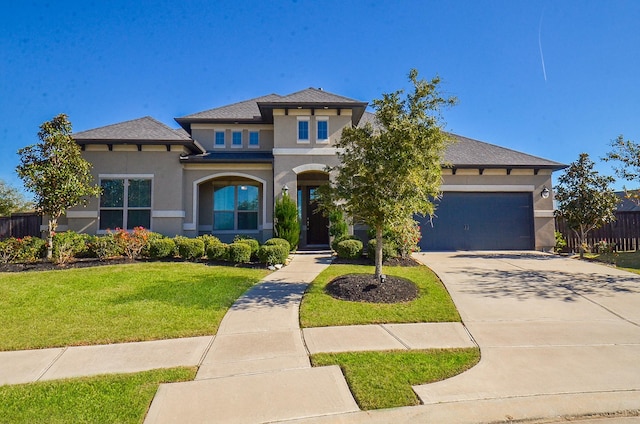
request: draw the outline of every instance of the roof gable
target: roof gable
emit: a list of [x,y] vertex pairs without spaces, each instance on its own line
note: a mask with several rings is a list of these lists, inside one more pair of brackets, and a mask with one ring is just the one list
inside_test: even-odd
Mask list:
[[204,111],[184,116],[176,119],[179,123],[184,122],[192,122],[200,120],[255,120],[259,121],[261,117],[260,111],[258,107],[258,102],[275,101],[282,97],[276,94],[271,94],[259,97]]

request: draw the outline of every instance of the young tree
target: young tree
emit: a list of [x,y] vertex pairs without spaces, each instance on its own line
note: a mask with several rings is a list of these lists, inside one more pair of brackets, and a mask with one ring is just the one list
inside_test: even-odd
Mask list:
[[[613,167],[616,175],[620,178],[628,181],[632,181],[637,184],[640,179],[640,145],[630,140],[624,140],[623,134],[610,142],[612,150],[602,159],[607,162],[614,161],[620,163]],[[640,203],[640,194],[637,189],[629,191],[625,189],[626,195],[636,203]]]
[[34,201],[36,210],[48,216],[47,243],[47,258],[52,259],[52,238],[60,217],[65,213],[68,208],[81,204],[86,204],[87,197],[99,196],[101,190],[99,186],[91,185],[92,177],[90,173],[91,165],[82,157],[80,148],[71,137],[72,126],[65,114],[59,114],[49,121],[42,124],[38,133],[39,143],[19,149],[20,163],[16,169],[19,177],[23,180],[26,189],[34,193]]
[[577,161],[570,164],[558,180],[559,184],[556,188],[555,198],[558,203],[558,215],[565,219],[569,228],[577,235],[580,245],[580,258],[584,257],[586,238],[589,231],[599,228],[604,224],[615,219],[614,213],[619,200],[610,186],[615,180],[610,176],[602,176],[594,169],[594,162],[590,160],[588,154],[582,153]]
[[[387,226],[414,225],[413,214],[431,215],[434,211],[432,200],[440,195],[441,171],[444,151],[450,139],[442,129],[444,124],[441,115],[441,108],[456,104],[456,98],[442,96],[437,88],[440,80],[437,76],[430,81],[418,79],[418,72],[414,69],[409,72],[409,79],[413,86],[413,91],[405,96],[403,89],[387,94],[372,102],[376,120],[376,128],[369,124],[362,127],[345,128],[337,145],[341,164],[332,169],[336,173],[327,190],[321,192],[323,203],[339,204],[341,209],[355,221],[363,223],[374,229],[376,235],[375,274],[378,279],[382,274],[383,229]],[[325,206],[328,211],[332,206]]]
[[21,212],[29,209],[30,203],[25,198],[23,194],[16,188],[11,186],[4,181],[0,179],[0,216],[8,216],[16,212]]
[[298,247],[300,232],[300,224],[298,218],[297,206],[287,193],[283,193],[281,198],[276,201],[274,215],[275,213],[275,230],[277,237],[287,240],[290,245],[291,251],[294,251]]

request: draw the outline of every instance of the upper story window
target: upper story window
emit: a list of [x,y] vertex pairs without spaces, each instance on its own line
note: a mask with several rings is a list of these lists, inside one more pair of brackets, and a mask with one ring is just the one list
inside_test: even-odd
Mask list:
[[316,141],[319,143],[325,143],[329,142],[329,138],[328,119],[321,117],[316,118],[317,128],[317,137]]
[[215,131],[215,136],[214,147],[218,148],[222,148],[225,147],[225,132],[223,131]]
[[298,120],[298,143],[308,143],[310,142],[309,135],[309,118],[307,117],[299,117]]
[[249,132],[249,147],[259,147],[259,132],[257,131],[253,131]]
[[234,131],[233,133],[232,131],[232,147],[242,147],[242,132],[238,131]]
[[137,227],[143,227],[149,229],[151,222],[151,179],[145,178],[109,178],[101,179],[100,184],[102,189],[102,193],[100,197],[100,230],[114,229],[118,228],[131,230]]

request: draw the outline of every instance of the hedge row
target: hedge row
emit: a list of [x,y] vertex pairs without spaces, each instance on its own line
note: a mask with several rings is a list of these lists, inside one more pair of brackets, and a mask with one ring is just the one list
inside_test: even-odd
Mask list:
[[[234,263],[262,262],[268,265],[284,264],[289,254],[290,246],[286,240],[275,238],[268,240],[261,246],[257,240],[237,235],[231,244],[222,243],[216,236],[205,235],[194,238],[179,236],[170,238],[139,227],[130,232],[119,230],[100,236],[95,236],[68,231],[55,234],[53,238],[53,261],[60,264],[79,258],[98,258],[102,260],[123,257],[131,259],[145,258],[154,259],[165,259],[178,257],[188,261],[198,261],[206,258],[211,261],[222,261]],[[0,241],[0,263],[25,263],[38,261],[46,257],[46,242],[42,238],[26,237],[21,239],[11,238]]]

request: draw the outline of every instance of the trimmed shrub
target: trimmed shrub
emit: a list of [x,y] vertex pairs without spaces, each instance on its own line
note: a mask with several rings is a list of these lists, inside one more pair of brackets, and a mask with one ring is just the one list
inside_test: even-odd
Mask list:
[[288,247],[284,245],[273,244],[271,245],[264,244],[258,251],[257,256],[261,263],[265,263],[267,265],[284,264],[286,261],[290,252]]
[[564,238],[562,233],[558,231],[555,231],[555,242],[554,251],[557,253],[563,252],[567,246],[567,242]]
[[109,233],[103,236],[97,237],[92,243],[90,250],[101,260],[123,256],[124,252],[123,253],[122,247],[117,241],[112,233]]
[[52,258],[55,263],[62,264],[67,263],[77,255],[86,249],[86,240],[84,236],[73,231],[64,231],[66,232],[55,233],[53,237],[53,254]]
[[344,240],[338,243],[336,252],[339,258],[348,259],[356,259],[362,256],[363,248],[363,244],[360,240],[348,239],[349,240]]
[[359,240],[356,236],[352,235],[344,234],[345,235],[335,237],[331,243],[331,249],[337,252],[337,245],[341,242],[347,240]]
[[191,261],[196,260],[204,256],[204,242],[200,239],[194,239],[182,236],[176,236],[174,239],[178,253],[181,258],[185,260]]
[[291,247],[288,241],[284,239],[280,238],[272,238],[265,241],[266,242],[262,245],[276,245],[288,247],[286,248],[290,251],[291,251]]
[[209,246],[214,245],[212,244],[217,244],[221,243],[220,239],[210,234],[206,234],[199,236],[196,238],[202,240],[204,244],[205,252],[208,250]]
[[252,259],[257,257],[257,253],[260,247],[258,240],[248,237],[238,235],[234,238],[233,242],[236,243],[244,243],[249,245],[251,249],[251,257]]
[[148,253],[149,257],[156,259],[161,259],[169,257],[173,257],[176,249],[176,245],[173,239],[169,238],[153,238],[148,244]]
[[236,242],[228,245],[228,257],[230,262],[237,263],[245,263],[250,262],[251,256],[251,247],[248,243],[240,242]]
[[[382,257],[383,261],[391,258],[395,258],[399,256],[397,248],[393,242],[388,240],[383,239]],[[372,239],[368,241],[367,254],[371,262],[375,261],[376,239]]]
[[147,240],[144,247],[143,248],[139,254],[143,257],[152,257],[150,251],[151,245],[154,241],[167,238],[165,236],[159,233],[149,231],[147,234]]
[[46,241],[36,237],[27,236],[23,238],[9,238],[3,241],[0,241],[0,263],[25,262],[35,262],[40,259],[43,258],[46,252]]
[[295,202],[290,198],[288,194],[284,194],[276,201],[274,214],[275,222],[275,232],[278,237],[287,240],[290,245],[290,250],[294,250],[298,246],[300,234],[300,224],[298,220],[298,210]]
[[228,244],[220,242],[218,244],[214,243],[210,244],[206,251],[207,258],[212,261],[215,260],[220,261],[224,261],[228,260]]

